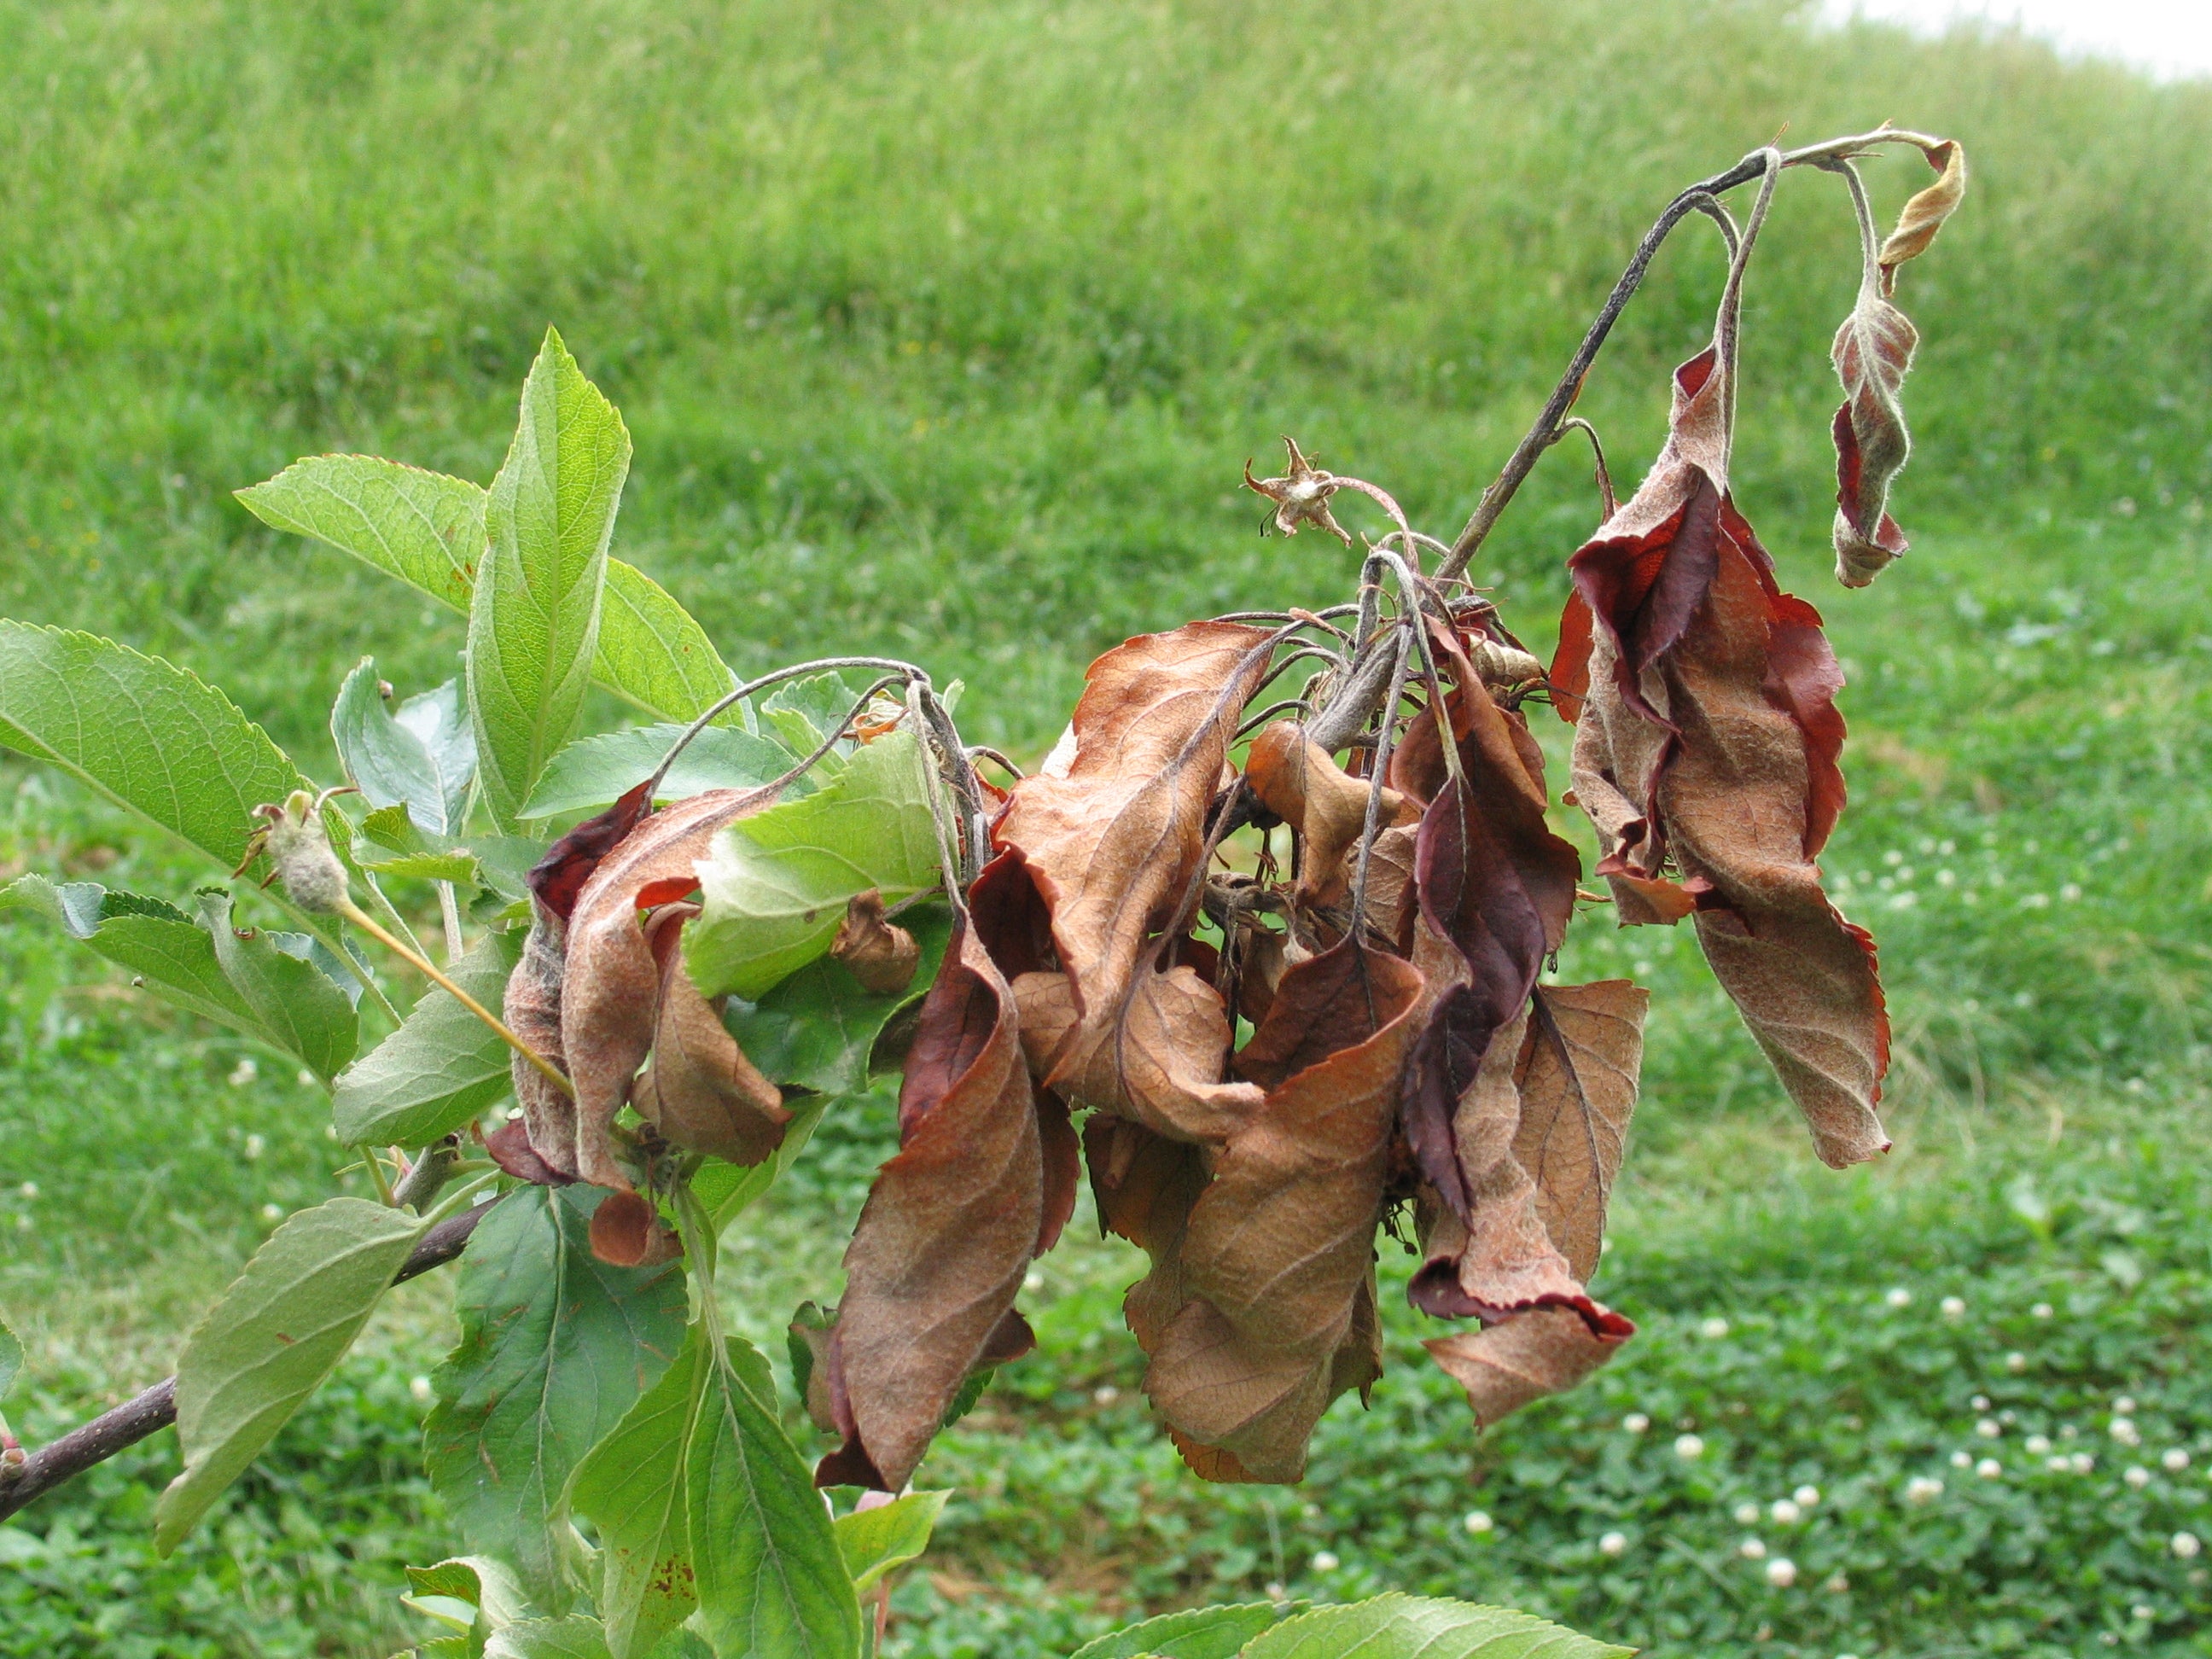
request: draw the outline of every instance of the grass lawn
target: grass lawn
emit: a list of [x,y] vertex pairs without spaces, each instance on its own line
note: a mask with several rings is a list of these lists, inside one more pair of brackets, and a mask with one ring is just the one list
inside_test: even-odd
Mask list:
[[[1846,1177],[1823,1171],[1685,937],[1582,928],[1560,977],[1632,972],[1656,992],[1643,1105],[1600,1291],[1644,1331],[1597,1380],[1478,1439],[1400,1299],[1373,1410],[1339,1402],[1302,1489],[1202,1487],[1151,1425],[1117,1302],[1138,1258],[1076,1224],[1034,1294],[1042,1343],[933,1453],[921,1480],[958,1489],[929,1559],[900,1587],[894,1653],[1044,1659],[1137,1611],[1267,1593],[1335,1600],[1393,1587],[1510,1601],[1672,1657],[2212,1653],[2212,1557],[2175,1553],[2178,1533],[2212,1541],[2212,1161],[2203,1151],[2212,1046],[2212,89],[2153,87],[2005,40],[1928,46],[1879,29],[1814,34],[1788,4],[933,5],[601,1],[453,8],[386,0],[0,9],[0,614],[101,630],[217,680],[314,775],[336,776],[325,710],[360,655],[409,693],[451,676],[462,627],[332,552],[262,530],[228,495],[302,453],[358,449],[489,479],[512,424],[514,390],[548,321],[623,409],[638,447],[616,549],[690,605],[741,673],[833,647],[908,654],[969,683],[963,723],[1026,755],[1052,741],[1090,656],[1127,634],[1225,609],[1335,599],[1352,572],[1333,543],[1261,539],[1236,469],[1288,431],[1448,535],[1467,514],[1657,204],[1784,126],[1800,141],[1893,118],[1966,142],[1973,193],[1899,295],[1927,340],[1906,398],[1919,446],[1897,500],[1914,551],[1864,594],[1829,578],[1828,338],[1857,281],[1849,211],[1832,179],[1787,179],[1751,282],[1738,494],[1796,589],[1820,603],[1846,665],[1852,808],[1825,863],[1844,908],[1876,930],[1899,1030],[1893,1158]],[[0,917],[0,1304],[32,1349],[10,1420],[33,1443],[167,1372],[190,1322],[280,1216],[332,1190],[325,1099],[267,1054],[153,1004],[26,917]],[[397,1606],[402,1569],[452,1547],[419,1467],[420,1379],[452,1338],[437,1275],[397,1294],[336,1379],[175,1559],[152,1557],[149,1510],[176,1457],[164,1435],[0,1528],[0,1656],[386,1655],[426,1632]],[[799,1299],[829,1299],[857,1197],[894,1135],[880,1101],[836,1121],[737,1249],[741,1326],[772,1344]],[[1583,397],[1627,483],[1657,441],[1667,368],[1708,329],[1718,250],[1694,224],[1666,252]],[[0,762],[0,863],[181,898],[207,877],[54,775]],[[1542,468],[1476,571],[1541,649],[1595,503],[1579,460]],[[1926,175],[1898,160],[1869,167],[1884,216]]]

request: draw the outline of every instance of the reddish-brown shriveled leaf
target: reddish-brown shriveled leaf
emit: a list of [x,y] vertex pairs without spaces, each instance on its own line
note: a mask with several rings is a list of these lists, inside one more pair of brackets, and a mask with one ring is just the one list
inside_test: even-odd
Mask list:
[[[1349,893],[1354,872],[1346,856],[1356,848],[1364,829],[1371,791],[1370,784],[1346,773],[1293,721],[1276,721],[1267,726],[1252,739],[1244,778],[1262,805],[1292,826],[1299,839],[1298,903],[1306,907],[1340,905]],[[1418,816],[1418,805],[1386,786],[1380,808],[1382,826],[1411,824]]]
[[781,1146],[789,1118],[779,1091],[754,1067],[726,1029],[715,1008],[702,996],[684,969],[680,930],[698,910],[696,904],[680,902],[661,906],[647,924],[647,939],[659,974],[651,1061],[635,1085],[637,1111],[673,1145],[743,1165],[757,1164]]
[[[1890,1144],[1874,1111],[1888,1060],[1888,1024],[1870,937],[1836,914],[1809,854],[1840,805],[1842,788],[1832,745],[1813,738],[1776,670],[1778,635],[1791,635],[1790,651],[1814,664],[1800,672],[1796,684],[1841,682],[1814,627],[1780,601],[1756,542],[1728,550],[1709,604],[1667,671],[1680,744],[1658,781],[1660,805],[1680,868],[1711,884],[1696,912],[1700,941],[1715,973],[1807,1118],[1822,1160],[1839,1169],[1878,1155]],[[1839,741],[1841,722],[1826,703],[1824,714]]]
[[1455,948],[1463,963],[1430,975],[1432,1001],[1416,1040],[1406,1082],[1406,1133],[1424,1174],[1462,1222],[1471,1216],[1470,1180],[1454,1158],[1451,1124],[1497,1034],[1519,1018],[1547,952],[1559,948],[1571,919],[1581,863],[1573,848],[1548,828],[1541,757],[1518,713],[1500,709],[1464,657],[1448,648],[1457,683],[1449,697],[1462,778],[1442,782],[1422,817],[1415,862],[1423,930]]
[[1966,184],[1966,164],[1962,147],[1954,141],[1942,141],[1926,153],[1929,162],[1940,173],[1936,181],[1914,195],[1905,204],[1898,224],[1881,248],[1877,256],[1885,295],[1893,290],[1897,267],[1925,251],[1962,198]]
[[610,1192],[593,1212],[589,1230],[590,1246],[597,1259],[617,1267],[633,1267],[673,1261],[682,1253],[680,1240],[648,1200],[629,1189]]
[[[559,1006],[564,970],[566,922],[540,899],[533,902],[534,918],[520,960],[503,992],[503,1018],[509,1028],[535,1051],[558,1067],[565,1066]],[[575,1155],[577,1116],[573,1097],[517,1054],[509,1060],[512,1085],[522,1114],[507,1128],[525,1137],[532,1163],[550,1171],[560,1184],[578,1179]],[[502,1167],[525,1179],[538,1179],[502,1158]]]
[[513,1117],[483,1139],[488,1155],[504,1172],[519,1180],[535,1184],[554,1186],[573,1184],[574,1178],[553,1169],[533,1151],[524,1117]]
[[1152,1268],[1125,1297],[1124,1314],[1141,1347],[1149,1354],[1157,1347],[1160,1330],[1191,1299],[1183,1280],[1182,1243],[1191,1210],[1209,1179],[1206,1151],[1194,1143],[1168,1139],[1129,1121],[1102,1113],[1089,1117],[1082,1131],[1085,1158],[1102,1225],[1146,1250]]
[[1169,633],[1137,636],[1093,662],[1071,727],[1073,754],[1064,742],[1044,772],[1018,783],[994,830],[994,846],[1017,852],[1049,913],[1058,963],[1066,975],[1073,1019],[1065,1030],[1062,1053],[1044,1066],[1045,1084],[1077,1099],[1118,1107],[1127,1088],[1103,1087],[1099,1067],[1121,1054],[1120,1027],[1158,1016],[1162,1030],[1176,1028],[1188,1009],[1147,1010],[1159,933],[1177,918],[1199,874],[1207,811],[1222,787],[1227,753],[1243,708],[1267,671],[1268,633],[1234,624],[1198,622]]
[[[643,820],[605,854],[582,885],[569,918],[561,1011],[563,1054],[576,1097],[574,1164],[580,1178],[610,1188],[627,1188],[629,1180],[612,1155],[608,1133],[616,1115],[629,1097],[634,1076],[652,1048],[662,975],[640,922],[640,908],[679,896],[696,885],[696,866],[716,832],[730,823],[774,803],[775,789],[711,790],[680,801]],[[539,1153],[557,1164],[544,1146]]]
[[879,995],[902,994],[912,982],[919,964],[919,946],[910,933],[886,920],[880,891],[872,887],[849,900],[846,915],[841,922],[830,954],[870,993]]
[[1719,537],[1721,505],[1728,489],[1725,425],[1729,392],[1715,349],[1710,348],[1677,368],[1668,440],[1638,490],[1568,562],[1575,588],[1591,613],[1595,634],[1612,644],[1616,690],[1632,711],[1656,724],[1666,721],[1647,700],[1642,677],[1680,640],[1712,580]]
[[1145,1387],[1169,1423],[1188,1441],[1231,1451],[1251,1478],[1292,1481],[1301,1475],[1310,1430],[1335,1393],[1372,1381],[1373,1322],[1360,1309],[1372,1270],[1372,1235],[1381,1212],[1401,1069],[1423,978],[1407,961],[1365,948],[1353,937],[1288,970],[1265,1024],[1239,1057],[1239,1069],[1268,1085],[1263,1107],[1214,1155],[1212,1179],[1192,1206],[1178,1251],[1182,1291],[1191,1298],[1159,1328]]
[[1424,1345],[1439,1365],[1462,1385],[1480,1425],[1486,1428],[1532,1401],[1575,1386],[1618,1351],[1624,1339],[1595,1335],[1578,1315],[1566,1309],[1538,1309],[1479,1331],[1426,1340]]
[[1162,973],[1146,967],[1121,991],[1119,1019],[1079,1021],[1071,976],[1057,972],[1024,974],[1013,982],[1023,1042],[1032,1068],[1050,1089],[1073,1101],[1108,1110],[1177,1139],[1212,1142],[1225,1139],[1260,1107],[1261,1091],[1249,1084],[1218,1081],[1231,1040],[1230,1020],[1220,994],[1190,965],[1180,965]]
[[1562,720],[1572,725],[1579,720],[1589,688],[1595,623],[1589,606],[1578,591],[1571,590],[1562,613],[1559,642],[1547,678],[1554,710]]
[[1012,993],[964,917],[927,996],[900,1094],[901,1150],[879,1170],[844,1260],[848,1285],[839,1310],[832,1356],[832,1400],[842,1400],[847,1440],[816,1472],[820,1484],[862,1484],[896,1492],[910,1477],[964,1378],[987,1355],[1008,1350],[1014,1299],[1048,1220],[1039,1118],[1022,1051]]
[[541,860],[527,872],[526,882],[539,904],[564,923],[570,916],[584,886],[602,859],[625,838],[649,811],[648,779],[625,793],[606,810],[580,823],[553,843]]
[[1626,1132],[1638,1097],[1648,993],[1626,980],[1613,980],[1578,986],[1539,986],[1532,999],[1527,1038],[1517,1067],[1521,1119],[1513,1136],[1513,1156],[1534,1182],[1539,1215],[1576,1278],[1586,1283],[1598,1264],[1610,1195],[1622,1158]]
[[1893,561],[1907,550],[1909,544],[1887,508],[1892,483],[1906,463],[1911,447],[1899,397],[1917,344],[1917,333],[1905,315],[1882,296],[1875,272],[1869,270],[1852,312],[1835,335],[1832,356],[1846,397],[1832,422],[1838,460],[1838,508],[1832,532],[1838,581],[1849,587],[1865,587]]

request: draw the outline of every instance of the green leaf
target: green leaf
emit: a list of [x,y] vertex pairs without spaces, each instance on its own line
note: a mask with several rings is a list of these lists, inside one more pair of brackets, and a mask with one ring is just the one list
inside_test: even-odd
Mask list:
[[418,826],[402,806],[375,809],[362,818],[355,852],[362,868],[385,874],[465,881],[509,900],[527,897],[526,872],[544,854],[546,842],[532,837],[476,835],[463,838],[436,835]]
[[21,1371],[24,1359],[24,1350],[20,1339],[4,1320],[0,1320],[0,1401],[4,1401]]
[[1151,1619],[1099,1638],[1078,1650],[1073,1659],[1139,1659],[1141,1655],[1158,1659],[1234,1659],[1251,1639],[1271,1627],[1291,1609],[1268,1602],[1209,1607],[1175,1613]]
[[104,889],[94,883],[53,884],[33,873],[0,888],[0,909],[19,908],[34,910],[94,951],[134,974],[136,981],[175,1006],[274,1047],[275,1040],[222,971],[210,933],[204,927],[161,901]]
[[[269,482],[237,492],[240,502],[273,527],[323,540],[464,613],[470,609],[476,570],[485,550],[485,491],[472,483],[368,457],[336,455],[303,459]],[[735,685],[734,678],[697,622],[648,576],[620,561],[609,558],[592,678],[633,705],[661,718],[688,722]],[[734,726],[744,717],[733,709],[726,718]]]
[[832,1528],[857,1594],[870,1588],[889,1572],[915,1559],[927,1549],[932,1532],[951,1494],[947,1492],[911,1492],[890,1502],[836,1518]]
[[352,1058],[358,1043],[358,1018],[351,997],[308,953],[310,941],[256,929],[238,930],[232,926],[232,897],[222,890],[204,890],[198,895],[201,922],[212,939],[214,953],[226,977],[260,1023],[269,1040],[295,1057],[327,1083]]
[[[520,817],[536,819],[580,810],[603,808],[651,775],[685,726],[670,723],[585,738],[568,745],[550,761]],[[770,739],[731,727],[709,726],[688,745],[670,769],[656,799],[673,799],[718,787],[750,787],[781,777],[800,757]],[[793,788],[806,788],[803,780],[793,780]]]
[[483,798],[497,828],[509,830],[547,761],[566,742],[580,714],[594,659],[608,547],[630,457],[630,441],[617,412],[585,377],[554,331],[550,331],[522,391],[520,422],[486,505],[487,550],[470,610],[465,669]]
[[726,1363],[715,1364],[699,1327],[694,1325],[679,1358],[578,1469],[571,1493],[575,1509],[596,1522],[602,1544],[602,1607],[615,1659],[639,1659],[697,1606],[700,1627],[718,1656],[757,1655],[763,1659],[854,1659],[860,1646],[860,1618],[854,1591],[824,1507],[775,1413],[772,1379],[764,1358],[742,1341],[730,1341]]
[[303,458],[266,483],[237,491],[237,499],[265,524],[330,544],[457,609],[465,611],[483,547],[485,491],[471,483],[385,460],[355,454]]
[[683,1273],[675,1263],[637,1270],[610,1267],[591,1255],[589,1218],[605,1193],[597,1188],[518,1188],[478,1225],[464,1256],[455,1295],[461,1340],[432,1379],[438,1400],[425,1424],[426,1470],[473,1550],[511,1563],[527,1594],[542,1607],[561,1611],[571,1600],[562,1564],[574,1545],[562,1494],[571,1472],[661,1371],[681,1343],[686,1305]]
[[[432,988],[418,1000],[401,1027],[334,1079],[332,1122],[343,1144],[421,1146],[468,1124],[509,1088],[509,1048],[504,1041],[443,989]],[[488,933],[448,970],[457,983],[485,1006],[496,1010],[523,944],[520,933]]]
[[406,1567],[411,1593],[400,1597],[403,1604],[460,1632],[466,1659],[481,1659],[489,1634],[511,1624],[538,1617],[514,1573],[503,1564],[484,1555],[451,1558],[427,1568]]
[[490,1636],[484,1649],[485,1659],[609,1659],[609,1650],[600,1621],[583,1615],[571,1615],[562,1618],[527,1621],[509,1626]]
[[652,1650],[647,1659],[715,1659],[713,1650],[701,1637],[688,1630],[679,1629],[668,1633]]
[[917,906],[898,918],[916,940],[921,957],[913,984],[898,996],[869,994],[842,964],[825,956],[808,963],[764,994],[757,1003],[730,1002],[723,1022],[751,1062],[770,1080],[825,1093],[856,1093],[867,1088],[872,1050],[888,1021],[925,993],[937,973],[950,936],[951,920],[949,906],[932,902]]
[[1319,1608],[1291,1617],[1267,1630],[1243,1650],[1243,1659],[1340,1659],[1356,1652],[1361,1659],[1620,1659],[1635,1650],[1600,1642],[1522,1613],[1449,1600],[1415,1597],[1392,1593],[1347,1606]]
[[156,1551],[167,1556],[336,1365],[406,1258],[421,1229],[416,1218],[362,1200],[343,1196],[292,1216],[261,1246],[243,1273],[193,1330],[179,1364],[176,1395],[178,1435],[185,1459],[184,1470],[162,1493],[155,1509]]
[[[789,681],[769,695],[760,705],[760,716],[799,756],[812,755],[849,716],[862,687],[850,684],[835,671]],[[843,769],[843,758],[855,745],[846,738],[823,759],[823,771],[832,776]]]
[[718,1236],[744,1210],[763,1195],[798,1159],[834,1099],[818,1096],[786,1101],[792,1115],[778,1148],[759,1164],[741,1167],[709,1156],[692,1177],[692,1189],[707,1211]]
[[283,800],[304,782],[289,758],[222,695],[183,669],[90,635],[0,620],[0,744],[55,765],[229,868],[239,862],[255,824],[254,806]]
[[401,807],[424,831],[448,836],[459,834],[476,766],[474,734],[463,709],[457,682],[450,682],[390,708],[380,692],[373,658],[364,658],[343,684],[330,719],[332,735],[347,775],[373,808]]
[[830,947],[851,896],[874,886],[888,905],[910,896],[939,882],[939,856],[921,747],[912,733],[898,730],[855,750],[847,770],[816,793],[737,821],[718,834],[700,867],[704,902],[702,914],[684,930],[687,967],[703,995],[734,994],[753,1000]]

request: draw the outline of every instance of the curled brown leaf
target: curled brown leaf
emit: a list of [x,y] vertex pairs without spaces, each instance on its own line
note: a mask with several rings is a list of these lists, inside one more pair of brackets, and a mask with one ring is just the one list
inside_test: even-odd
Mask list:
[[672,1145],[744,1165],[760,1164],[781,1145],[791,1115],[783,1108],[781,1092],[750,1063],[726,1029],[716,1010],[698,991],[684,969],[681,930],[699,908],[695,903],[678,902],[659,907],[647,926],[647,940],[659,971],[650,1062],[636,1080],[635,1103],[639,1114]]
[[1424,1344],[1436,1362],[1463,1388],[1480,1425],[1486,1428],[1534,1400],[1574,1387],[1617,1352],[1623,1340],[1595,1334],[1580,1316],[1567,1309],[1538,1309],[1478,1331],[1429,1340]]
[[846,915],[841,922],[830,953],[871,994],[897,995],[905,993],[919,968],[919,946],[909,932],[887,921],[879,890],[871,888],[848,900]]

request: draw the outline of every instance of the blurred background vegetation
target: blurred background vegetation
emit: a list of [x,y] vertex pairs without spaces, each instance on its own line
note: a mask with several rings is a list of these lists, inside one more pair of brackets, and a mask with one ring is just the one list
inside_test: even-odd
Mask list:
[[[1738,496],[1846,659],[1853,807],[1827,863],[1846,908],[1879,933],[1900,1030],[1893,1164],[1850,1178],[1820,1173],[1687,939],[1583,928],[1562,974],[1634,973],[1659,991],[1637,1154],[1606,1292],[1652,1327],[1603,1382],[1476,1445],[1404,1316],[1376,1415],[1339,1406],[1308,1492],[1212,1494],[1176,1473],[1141,1412],[1134,1346],[1109,1329],[1130,1258],[1094,1243],[1045,1264],[1042,1353],[924,1471],[959,1486],[939,1568],[903,1589],[902,1651],[1029,1658],[1138,1609],[1203,1596],[1403,1587],[1512,1599],[1672,1656],[2195,1651],[2212,1599],[2166,1539],[2205,1512],[2203,1102],[2212,929],[2212,86],[2152,84],[2019,40],[1818,28],[1782,0],[1423,0],[1175,5],[173,0],[0,4],[0,614],[104,631],[221,683],[315,775],[335,775],[325,711],[362,653],[408,693],[454,673],[462,625],[328,550],[267,532],[229,498],[302,453],[357,449],[488,480],[513,426],[514,391],[548,322],[623,410],[637,447],[616,549],[689,605],[742,673],[832,648],[908,654],[969,683],[963,723],[1028,755],[1050,743],[1094,653],[1128,634],[1221,610],[1337,599],[1354,569],[1334,543],[1264,539],[1237,470],[1289,433],[1449,537],[1531,416],[1644,226],[1674,191],[1783,131],[1799,143],[1888,119],[1961,138],[1974,164],[1967,205],[1901,287],[1926,343],[1905,398],[1919,445],[1895,503],[1915,551],[1866,594],[1830,579],[1829,338],[1858,280],[1850,211],[1832,179],[1786,179],[1750,283]],[[33,1439],[162,1373],[189,1319],[281,1212],[330,1189],[321,1097],[230,1039],[163,1015],[24,921],[0,924],[0,1301],[33,1344]],[[0,1654],[382,1654],[402,1642],[401,1558],[441,1551],[435,1505],[412,1475],[416,1375],[447,1339],[438,1287],[415,1287],[212,1534],[157,1569],[143,1518],[173,1454],[166,1439],[0,1530]],[[1721,261],[1697,223],[1670,243],[1583,395],[1626,486],[1657,444],[1668,367],[1705,339]],[[889,1121],[857,1106],[754,1244],[750,1328],[771,1334],[799,1297],[834,1295],[836,1251]],[[177,897],[201,876],[48,775],[0,763],[0,867],[88,874]],[[1984,1396],[2005,1408],[2097,1435],[2119,1393],[2198,1463],[2125,1486],[2121,1448],[2067,1492],[1951,1469]],[[1564,449],[1544,465],[1474,572],[1540,649],[1595,506],[1583,462]],[[1738,1554],[1737,1505],[1811,1483],[1864,1497],[1815,1510],[1794,1590]],[[1869,167],[1884,216],[1928,176],[1908,155]],[[1681,1420],[1715,1443],[1695,1472],[1667,1461]],[[1954,1491],[1908,1511],[1902,1481],[1934,1468]],[[1983,1297],[1964,1325],[1936,1310],[1946,1285]]]

